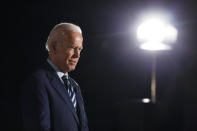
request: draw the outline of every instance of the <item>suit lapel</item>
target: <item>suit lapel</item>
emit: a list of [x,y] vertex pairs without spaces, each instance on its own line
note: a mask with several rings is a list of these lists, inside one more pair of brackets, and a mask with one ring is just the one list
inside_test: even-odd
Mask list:
[[[63,98],[65,102],[68,106],[68,107],[74,116],[74,117],[79,125],[79,119],[73,105],[67,92],[65,89],[64,85],[59,78],[55,71],[52,69],[53,70],[48,71],[48,75],[52,86],[55,88],[59,95]],[[50,66],[49,64],[48,66]]]

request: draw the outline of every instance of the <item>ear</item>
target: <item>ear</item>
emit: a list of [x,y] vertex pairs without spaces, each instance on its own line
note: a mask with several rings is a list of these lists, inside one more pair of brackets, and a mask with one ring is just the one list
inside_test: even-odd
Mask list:
[[50,50],[51,54],[55,54],[57,49],[56,50],[57,46],[57,44],[54,40],[52,43],[51,41]]

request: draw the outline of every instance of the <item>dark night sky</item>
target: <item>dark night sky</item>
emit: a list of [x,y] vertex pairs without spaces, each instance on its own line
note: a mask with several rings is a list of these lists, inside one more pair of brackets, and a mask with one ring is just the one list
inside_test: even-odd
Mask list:
[[[3,15],[2,33],[6,34],[3,38],[1,52],[1,73],[3,77],[2,81],[1,104],[3,106],[2,117],[6,129],[21,130],[21,121],[18,98],[19,98],[20,87],[29,74],[47,58],[47,53],[44,46],[49,32],[54,25],[61,22],[72,22],[81,26],[84,37],[84,49],[82,53],[81,58],[76,70],[70,74],[80,84],[85,101],[89,122],[90,129],[94,131],[125,131],[129,130],[140,131],[146,131],[153,130],[162,131],[166,130],[171,131],[193,131],[197,129],[197,110],[196,65],[196,60],[197,56],[196,52],[197,30],[197,2],[189,0],[114,0],[110,1],[104,0],[97,1],[85,0],[58,0],[54,1],[50,0],[35,1],[8,1],[2,5],[7,8],[2,11]],[[157,62],[157,92],[158,104],[142,104],[137,100],[150,96],[151,56],[150,52],[145,52],[139,49],[137,45],[135,26],[139,19],[140,13],[149,11],[152,9],[160,9],[167,13],[171,14],[170,19],[178,30],[178,39],[174,46],[173,50],[158,53]]]

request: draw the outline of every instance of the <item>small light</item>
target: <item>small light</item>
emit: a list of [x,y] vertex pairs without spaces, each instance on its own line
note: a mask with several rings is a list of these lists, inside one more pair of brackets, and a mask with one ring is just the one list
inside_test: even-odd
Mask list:
[[149,103],[150,101],[150,99],[149,98],[146,98],[142,99],[142,102],[145,103]]

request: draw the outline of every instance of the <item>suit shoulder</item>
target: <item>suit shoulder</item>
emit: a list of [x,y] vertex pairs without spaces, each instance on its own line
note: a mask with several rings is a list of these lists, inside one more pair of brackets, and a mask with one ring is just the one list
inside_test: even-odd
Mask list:
[[46,72],[47,71],[42,68],[38,68],[40,69],[37,69],[33,71],[32,72],[29,76],[30,77],[34,77],[35,78],[40,77],[44,75],[45,75]]
[[26,81],[42,81],[43,78],[46,77],[46,72],[47,72],[44,68],[40,68],[38,69],[37,69],[33,71],[30,73],[29,74],[26,78]]
[[40,69],[35,70],[33,74],[35,76],[41,76],[46,74],[46,70],[44,68],[40,68]]
[[52,70],[52,69],[48,63],[44,62],[43,64],[36,68],[31,72],[30,71],[30,75],[28,76],[33,77],[37,77],[35,78],[39,77],[42,77],[46,75],[48,73],[46,72],[51,72]]

